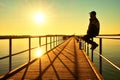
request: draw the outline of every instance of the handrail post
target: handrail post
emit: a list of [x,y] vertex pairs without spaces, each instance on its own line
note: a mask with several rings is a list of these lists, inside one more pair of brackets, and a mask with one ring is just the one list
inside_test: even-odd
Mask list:
[[82,44],[83,50],[85,50],[84,47],[85,49],[84,44],[85,42],[83,40]]
[[41,47],[41,37],[39,37],[39,47]]
[[87,42],[87,54],[89,57],[89,44]]
[[57,44],[58,46],[59,37],[58,35],[57,38]]
[[81,44],[83,44],[83,50],[85,50],[85,41]]
[[31,38],[29,36],[29,63],[31,59]]
[[57,34],[56,36],[56,47],[57,45]]
[[85,46],[85,51],[86,53],[86,41],[84,45],[85,45],[84,48]]
[[80,37],[79,44],[79,49],[82,50],[82,39]]
[[47,51],[47,35],[46,37],[46,53]]
[[[103,57],[99,56],[99,70],[102,75],[102,58]],[[101,56],[102,54],[102,38],[100,38],[100,44],[99,42],[100,46],[99,48],[100,54]]]
[[9,71],[13,70],[12,69],[12,39],[10,37],[9,42]]
[[52,40],[50,35],[50,49],[52,49]]
[[[93,50],[91,50],[91,57],[93,63]],[[92,42],[94,40],[92,37]]]
[[53,47],[55,47],[55,36],[53,36]]
[[61,36],[58,36],[58,43],[59,45],[60,38],[59,37]]

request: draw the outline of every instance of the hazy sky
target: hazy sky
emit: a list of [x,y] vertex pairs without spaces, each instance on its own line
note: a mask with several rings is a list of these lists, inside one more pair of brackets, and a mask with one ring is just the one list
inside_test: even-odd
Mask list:
[[[9,35],[26,34],[24,35],[32,34],[36,35],[57,34],[86,34],[87,28],[88,28],[89,18],[89,12],[94,10],[95,11],[97,12],[97,18],[99,19],[101,27],[100,34],[120,34],[120,0],[0,0],[0,35]],[[36,24],[34,18],[35,14],[39,13],[37,12],[44,14],[45,16],[45,18],[44,23]]]

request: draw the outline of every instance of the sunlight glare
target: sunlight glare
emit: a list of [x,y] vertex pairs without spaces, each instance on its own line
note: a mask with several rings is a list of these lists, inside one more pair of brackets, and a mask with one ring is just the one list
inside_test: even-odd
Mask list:
[[37,13],[34,15],[34,19],[37,24],[44,23],[45,21],[45,15],[42,13]]
[[42,48],[38,48],[36,55],[37,57],[41,57],[43,54],[42,50],[40,49]]

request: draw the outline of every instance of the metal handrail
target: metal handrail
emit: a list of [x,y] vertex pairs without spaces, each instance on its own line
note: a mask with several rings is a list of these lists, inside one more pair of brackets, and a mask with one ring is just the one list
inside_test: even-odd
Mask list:
[[[21,36],[16,35],[18,36],[14,35],[12,36],[0,36],[0,40],[7,40],[5,39],[9,40],[9,47],[8,45],[9,49],[9,55],[1,57],[0,56],[0,60],[2,60],[8,58],[9,58],[9,71],[13,70],[12,69],[12,57],[17,55],[20,54],[21,54],[28,51],[29,53],[28,59],[29,58],[28,62],[31,62],[32,61],[31,56],[31,50],[38,48],[38,46],[36,47],[31,47],[31,39],[36,38],[40,39],[39,40],[39,47],[46,46],[46,52],[48,48],[47,45],[48,47],[48,43],[50,45],[50,49],[51,49],[57,46],[58,45],[58,41],[62,40],[64,40],[59,38],[59,37],[63,37],[67,35],[52,35],[38,36],[24,35],[19,35]],[[12,44],[13,40],[12,42],[13,39],[28,39],[28,44],[29,42],[28,49],[18,52],[14,53],[12,51],[12,46],[13,42]],[[45,40],[46,43],[45,44],[41,44],[42,42],[41,38],[46,38],[46,42]],[[50,38],[50,41],[48,42],[47,38]]]
[[[97,52],[95,51],[99,55],[99,72],[102,74],[102,58],[108,62],[109,64],[111,64],[112,66],[115,67],[117,70],[120,70],[120,68],[113,63],[105,57],[102,55],[103,53],[102,53],[102,39],[115,39],[116,40],[117,39],[117,40],[120,40],[120,34],[115,34],[113,35],[112,33],[111,35],[99,35],[99,36],[93,38],[98,38],[99,39],[99,52]],[[87,44],[85,41],[80,44],[83,44],[83,46],[80,47],[81,49],[83,48],[83,50],[85,50],[86,53],[87,53],[87,55],[89,56],[89,44]],[[93,63],[93,58],[95,58],[93,56],[94,51],[93,50],[91,50],[91,59]],[[82,41],[82,39],[79,40]],[[91,39],[94,40],[94,39]],[[81,48],[81,47],[83,47]],[[88,47],[86,48],[86,47]],[[115,36],[115,37],[114,36]]]
[[[102,36],[104,35],[100,35],[95,38],[97,38],[108,39],[120,39],[120,34],[119,36],[115,35],[108,35],[104,36],[106,35]],[[115,38],[113,38],[113,37],[114,37]]]
[[120,67],[119,67],[112,62],[107,58],[99,53],[99,52],[95,50],[95,53],[100,56],[110,64],[118,70],[120,71]]

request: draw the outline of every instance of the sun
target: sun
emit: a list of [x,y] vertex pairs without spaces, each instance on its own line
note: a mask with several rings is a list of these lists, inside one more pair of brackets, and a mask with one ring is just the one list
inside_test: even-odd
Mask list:
[[34,14],[34,17],[35,23],[40,24],[45,22],[45,15],[42,13],[38,13]]

